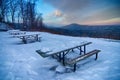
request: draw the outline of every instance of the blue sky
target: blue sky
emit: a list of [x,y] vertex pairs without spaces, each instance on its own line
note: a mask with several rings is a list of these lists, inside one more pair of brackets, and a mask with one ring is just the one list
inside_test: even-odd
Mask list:
[[44,0],[39,0],[37,3],[37,11],[38,13],[42,13],[42,14],[46,15],[55,10],[55,8],[54,8],[50,5],[44,2],[42,1]]
[[107,25],[120,24],[120,0],[39,0],[37,3],[37,12],[39,12],[43,13],[44,23],[52,25],[63,25],[75,23],[86,25]]

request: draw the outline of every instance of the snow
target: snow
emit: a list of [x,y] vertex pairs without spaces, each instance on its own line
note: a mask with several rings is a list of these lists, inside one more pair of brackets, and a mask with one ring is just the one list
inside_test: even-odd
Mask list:
[[[120,63],[119,65],[120,59],[120,40],[114,40],[98,38],[78,37],[74,37],[57,35],[43,32],[27,32],[28,34],[30,33],[31,34],[40,33],[40,35],[42,38],[41,42],[37,42],[25,44],[23,44],[22,40],[18,38],[14,38],[7,32],[0,32],[0,80],[119,80],[120,76]],[[78,63],[77,70],[76,72],[71,72],[71,67],[67,66],[62,66],[57,60],[50,57],[44,58],[35,52],[40,49],[44,51],[59,51],[69,47],[72,47],[81,44],[81,42],[87,42],[91,42],[93,43],[87,46],[87,52],[92,50],[95,49],[100,49],[101,51],[100,53],[97,61],[94,61],[94,56],[91,57]],[[72,51],[68,57],[72,57],[78,55],[79,50],[75,50],[75,52],[73,55]]]
[[3,23],[0,23],[0,30],[10,30],[10,28],[8,27],[9,26]]

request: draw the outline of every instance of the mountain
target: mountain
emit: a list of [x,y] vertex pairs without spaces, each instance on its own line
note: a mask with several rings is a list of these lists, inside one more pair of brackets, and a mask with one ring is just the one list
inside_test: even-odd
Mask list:
[[63,29],[72,30],[120,30],[120,25],[81,25],[77,24],[73,23],[75,24],[71,24],[64,26],[62,26]]
[[54,27],[50,28],[49,29],[49,30],[55,33],[66,35],[73,36],[87,37],[91,37],[104,38],[105,38],[120,39],[120,25],[81,25],[77,24],[73,23],[75,24],[71,24],[64,26],[63,26],[59,28],[52,28]]
[[61,28],[65,29],[74,30],[82,29],[83,26],[85,27],[85,25],[82,25],[77,24],[73,23],[73,24],[66,25]]

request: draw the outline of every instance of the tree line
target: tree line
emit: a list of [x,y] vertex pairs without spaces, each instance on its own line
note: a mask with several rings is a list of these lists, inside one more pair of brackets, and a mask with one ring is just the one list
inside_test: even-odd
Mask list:
[[37,13],[36,10],[36,4],[38,0],[0,0],[0,22],[8,22],[14,24],[19,23],[17,24],[22,24],[22,27],[20,28],[28,30],[33,29],[39,29],[43,27],[43,22],[42,22],[43,20],[42,15],[41,13]]

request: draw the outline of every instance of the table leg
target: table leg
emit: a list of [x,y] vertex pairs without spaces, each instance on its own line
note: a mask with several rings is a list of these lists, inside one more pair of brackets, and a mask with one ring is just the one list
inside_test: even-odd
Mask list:
[[86,46],[84,44],[83,48],[84,46],[84,54],[86,54]]
[[25,38],[25,36],[23,36],[23,41],[25,45],[27,42]]
[[59,60],[61,63],[61,53],[59,53]]
[[63,51],[63,64],[65,67],[65,53]]
[[95,59],[96,61],[98,57],[98,53],[96,53],[96,57]]
[[36,34],[36,41],[38,41],[38,34]]
[[74,73],[76,70],[76,62],[74,65]]

